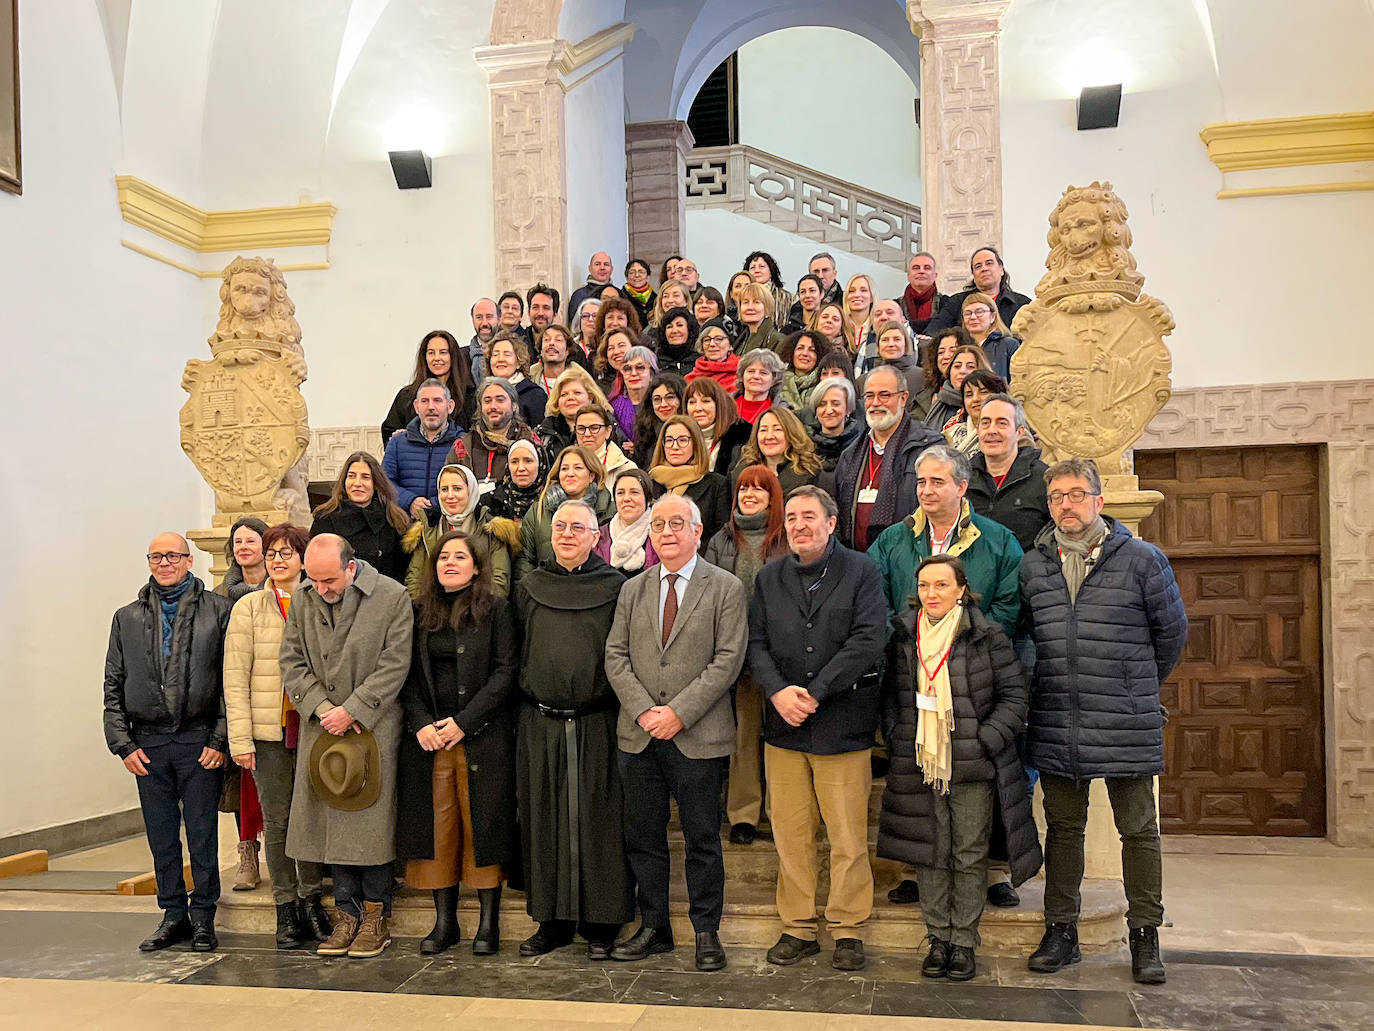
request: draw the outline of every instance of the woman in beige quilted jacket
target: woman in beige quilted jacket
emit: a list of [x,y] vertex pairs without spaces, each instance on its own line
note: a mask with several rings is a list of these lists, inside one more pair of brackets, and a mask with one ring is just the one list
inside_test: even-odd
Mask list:
[[262,589],[243,596],[232,609],[224,647],[224,693],[231,754],[237,764],[253,774],[263,810],[265,854],[277,910],[276,942],[279,949],[295,948],[309,940],[324,941],[333,929],[321,903],[321,869],[317,863],[292,861],[284,853],[293,788],[299,718],[283,690],[279,654],[292,595],[299,587],[309,533],[303,528],[284,523],[267,529],[261,538],[269,578]]

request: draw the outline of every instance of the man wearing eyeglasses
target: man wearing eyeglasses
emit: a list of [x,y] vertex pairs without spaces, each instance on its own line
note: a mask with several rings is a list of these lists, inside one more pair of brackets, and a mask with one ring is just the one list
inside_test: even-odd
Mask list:
[[626,793],[625,824],[627,854],[636,880],[642,927],[612,952],[614,960],[638,960],[675,949],[669,911],[669,801],[676,800],[686,851],[685,868],[691,921],[696,935],[695,968],[709,971],[724,968],[726,960],[718,935],[724,900],[725,874],[722,856],[720,798],[736,733],[730,692],[743,666],[747,642],[747,612],[743,587],[739,578],[697,557],[703,530],[701,512],[691,498],[668,493],[652,506],[649,537],[660,561],[653,571],[629,580],[621,592],[606,649],[605,670],[621,704],[618,726],[619,766]]
[[895,366],[878,365],[862,380],[862,398],[869,432],[857,439],[840,455],[835,468],[835,499],[839,507],[838,536],[846,545],[865,552],[881,532],[918,508],[916,457],[929,446],[945,441],[941,433],[911,418],[907,408],[910,398],[904,373]]
[[[147,838],[153,857],[161,921],[154,934],[138,946],[150,953],[189,939],[195,951],[212,951],[218,946],[213,923],[219,894],[217,811],[228,739],[222,687],[223,643],[232,605],[228,598],[212,593],[191,571],[191,553],[185,537],[171,532],[154,537],[147,552],[150,577],[134,601],[116,611],[113,619],[104,673],[104,726],[107,745],[136,779]],[[180,833],[184,821],[194,884],[189,900],[184,882]]]
[[1077,933],[1090,781],[1103,777],[1120,837],[1133,977],[1138,983],[1164,983],[1157,931],[1163,919],[1160,843],[1153,780],[1163,769],[1163,723],[1159,688],[1179,659],[1186,639],[1187,619],[1177,584],[1166,556],[1103,513],[1102,483],[1094,461],[1072,458],[1051,466],[1045,474],[1052,525],[1044,530],[1021,562],[1020,590],[1031,615],[1036,653],[1028,736],[1029,763],[1040,771],[1047,831],[1045,854],[1045,934],[1027,964],[1032,972],[1051,973],[1080,960]]
[[524,636],[519,686],[523,697],[517,734],[517,782],[521,808],[522,844],[528,912],[539,928],[519,946],[522,957],[534,957],[568,945],[579,931],[588,943],[588,959],[609,961],[620,927],[633,916],[632,884],[624,847],[621,782],[617,765],[616,730],[619,702],[604,672],[605,647],[625,577],[592,551],[599,537],[597,514],[586,502],[566,500],[553,514],[550,533],[554,558],[524,575],[516,587],[514,602]]

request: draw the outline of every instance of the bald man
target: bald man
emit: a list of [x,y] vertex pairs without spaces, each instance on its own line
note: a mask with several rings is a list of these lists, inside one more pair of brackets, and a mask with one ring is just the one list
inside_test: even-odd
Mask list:
[[598,252],[591,256],[588,267],[588,274],[586,283],[574,291],[566,309],[569,320],[573,318],[583,300],[589,297],[596,297],[601,288],[612,282],[614,267],[610,255],[605,252]]
[[[149,953],[189,939],[195,951],[212,952],[217,946],[214,919],[219,892],[217,810],[228,738],[222,687],[223,643],[232,604],[228,598],[213,593],[191,572],[191,551],[184,536],[170,531],[153,538],[146,553],[151,576],[134,601],[118,610],[113,617],[104,674],[104,729],[108,747],[136,780],[148,843],[153,856],[158,902],[164,916],[155,933],[138,946]],[[184,822],[195,889],[187,899],[180,834]]]

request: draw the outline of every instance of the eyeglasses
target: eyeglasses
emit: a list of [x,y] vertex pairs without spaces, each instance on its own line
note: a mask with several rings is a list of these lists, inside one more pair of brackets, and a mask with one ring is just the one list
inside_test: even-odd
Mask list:
[[964,310],[965,317],[986,317],[991,315],[991,310],[985,306],[975,306]]
[[1066,499],[1075,504],[1080,504],[1089,496],[1100,496],[1100,492],[1091,491],[1079,488],[1068,491],[1051,491],[1047,497],[1048,503],[1053,506],[1062,505]]
[[288,547],[284,548],[268,550],[265,553],[265,557],[270,560],[286,560],[296,555],[295,549]]
[[182,560],[190,558],[190,553],[168,552],[165,553],[157,552],[146,554],[147,560],[151,566],[157,566],[165,562],[174,564]]
[[868,404],[876,400],[885,405],[907,392],[905,391],[879,391],[877,392],[865,392],[862,396],[864,403]]
[[692,438],[689,436],[663,436],[663,443],[665,447],[685,447],[692,445]]
[[649,366],[645,363],[637,362],[635,363],[628,363],[624,365],[622,371],[626,373],[640,373],[649,371]]
[[580,424],[575,427],[575,432],[580,435],[591,435],[609,429],[608,425],[600,423],[595,424]]
[[728,343],[728,338],[725,334],[719,333],[705,335],[699,339],[702,344],[724,343]]
[[650,525],[651,530],[656,533],[660,533],[666,528],[670,529],[674,532],[681,532],[688,528],[689,522],[686,518],[679,516],[675,516],[667,519],[659,518],[652,519]]
[[552,525],[552,531],[556,534],[560,534],[571,533],[575,535],[580,535],[586,533],[590,529],[587,525],[580,523],[570,523],[559,521],[555,521]]

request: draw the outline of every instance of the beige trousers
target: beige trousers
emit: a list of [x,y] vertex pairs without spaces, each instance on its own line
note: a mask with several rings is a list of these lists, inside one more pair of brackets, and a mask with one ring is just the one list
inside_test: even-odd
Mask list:
[[746,673],[737,681],[735,697],[736,724],[735,748],[730,760],[726,807],[727,818],[730,824],[748,824],[756,827],[760,824],[763,812],[764,798],[762,725],[764,700],[762,690],[754,679]]
[[830,843],[830,889],[824,917],[834,938],[862,938],[861,928],[871,914],[874,884],[868,849],[867,817],[872,781],[870,749],[834,755],[815,755],[764,745],[771,824],[779,862],[777,905],[785,933],[807,940],[817,939],[819,919],[816,908],[817,859],[815,836],[823,820]]

